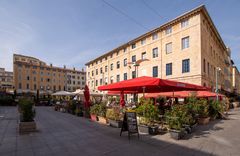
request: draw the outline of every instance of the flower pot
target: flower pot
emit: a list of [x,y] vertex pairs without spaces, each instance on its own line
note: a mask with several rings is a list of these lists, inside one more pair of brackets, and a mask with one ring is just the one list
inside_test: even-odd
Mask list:
[[148,126],[144,125],[138,125],[139,132],[146,134],[150,133],[149,132]]
[[194,132],[196,130],[197,124],[196,122],[195,124],[190,126],[191,130],[191,132]]
[[107,119],[104,117],[98,116],[98,122],[103,124],[107,124]]
[[208,124],[210,120],[210,117],[203,117],[205,118],[200,117],[199,119],[198,117],[198,124],[203,125]]
[[184,137],[185,133],[184,129],[180,130],[169,129],[171,130],[169,130],[171,138],[176,139],[174,140],[178,140]]
[[111,126],[117,128],[121,128],[122,127],[122,123],[124,122],[120,121],[119,121],[108,119],[108,121],[110,125]]
[[149,126],[148,129],[148,133],[151,135],[157,135],[159,131],[158,132],[159,128],[158,126]]
[[90,114],[91,120],[94,121],[98,121],[97,118],[98,117],[94,114]]
[[36,125],[35,121],[30,121],[32,122],[19,122],[19,131],[20,133],[24,133],[35,132],[36,130]]
[[183,125],[184,128],[187,133],[190,134],[192,133],[192,130],[190,125]]

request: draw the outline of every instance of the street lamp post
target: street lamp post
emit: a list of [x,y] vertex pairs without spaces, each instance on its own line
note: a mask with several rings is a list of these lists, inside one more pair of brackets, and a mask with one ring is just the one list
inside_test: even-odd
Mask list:
[[222,70],[220,69],[222,68],[218,67],[216,69],[216,98],[217,102],[219,98],[218,95],[218,72]]

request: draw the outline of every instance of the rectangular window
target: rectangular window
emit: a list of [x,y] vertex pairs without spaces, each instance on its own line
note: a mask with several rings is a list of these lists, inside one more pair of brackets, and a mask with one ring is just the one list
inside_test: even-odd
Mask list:
[[156,33],[155,32],[152,36],[152,40],[156,40],[158,38],[158,34]]
[[158,66],[154,66],[152,69],[152,73],[153,77],[158,77]]
[[123,75],[125,81],[126,79],[127,81],[127,73],[124,73],[124,77]]
[[127,66],[127,58],[125,58],[124,61],[124,66]]
[[141,41],[141,45],[145,45],[146,43],[146,39],[142,39]]
[[23,84],[19,83],[19,89],[22,89],[22,85]]
[[100,73],[102,74],[103,73],[102,66],[100,69]]
[[[96,75],[98,75],[98,69],[96,69]],[[74,78],[75,78],[75,77],[74,76]]]
[[182,73],[190,72],[190,59],[184,59],[186,60],[182,60]]
[[110,66],[110,70],[113,70],[113,62]]
[[158,57],[158,48],[154,48],[152,51],[153,57],[154,58]]
[[204,58],[203,63],[203,68],[205,74],[206,71],[206,60]]
[[108,70],[108,66],[105,66],[105,72],[109,71]]
[[136,47],[136,43],[135,43],[131,45],[132,49],[135,49]]
[[120,61],[117,61],[116,66],[117,64],[117,69],[121,68],[120,67]]
[[27,82],[26,88],[29,89],[29,84]]
[[165,30],[165,33],[166,35],[172,33],[172,27],[171,26],[169,27]]
[[143,52],[142,55],[142,59],[141,57],[142,61],[144,59],[146,59],[146,52]]
[[209,61],[207,65],[208,71],[208,76],[210,73],[210,68]]
[[132,62],[136,62],[136,55],[133,55],[132,58]]
[[183,28],[187,26],[188,26],[188,19],[187,19],[181,22],[181,28]]
[[98,80],[96,80],[96,86],[98,86]]
[[126,52],[127,50],[127,48],[125,48],[124,47],[123,52]]
[[172,42],[171,42],[169,44],[168,42],[165,46],[166,52],[166,54],[172,53]]
[[116,81],[119,82],[120,80],[120,75],[117,75],[116,77]]
[[101,86],[103,82],[101,78],[100,80],[100,84]]
[[132,71],[132,78],[136,78],[136,71]]
[[189,36],[187,37],[182,38],[182,49],[190,48],[189,47]]
[[172,75],[172,63],[168,63],[167,65],[166,63],[166,75],[169,76],[167,75]]

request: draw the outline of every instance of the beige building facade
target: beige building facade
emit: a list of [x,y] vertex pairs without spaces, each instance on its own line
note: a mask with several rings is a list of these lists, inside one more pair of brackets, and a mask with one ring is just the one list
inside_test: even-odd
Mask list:
[[[92,90],[97,90],[98,86],[132,78],[138,76],[150,76],[190,83],[211,87],[213,91],[216,89],[216,75],[218,79],[218,88],[223,92],[232,92],[231,63],[231,52],[225,45],[207,11],[205,6],[200,6],[182,15],[163,25],[124,44],[101,56],[94,59],[86,64],[87,79],[87,83]],[[138,65],[136,72],[134,65],[141,60],[145,60]]]
[[3,68],[0,68],[0,90],[3,91],[12,91],[14,89],[13,80],[13,72],[7,71]]
[[233,84],[232,82],[234,92],[239,95],[240,95],[240,74],[238,68],[235,66],[233,66],[232,71],[232,80]]
[[[53,66],[52,64],[48,65],[44,62],[36,58],[22,55],[15,54],[13,55],[14,77],[14,82],[17,93],[29,92],[36,93],[38,89],[40,93],[45,93],[49,94],[54,92],[63,90],[68,91],[76,91],[73,89],[81,89],[85,87],[86,72],[82,70],[80,71],[75,69],[67,69],[65,65],[63,68]],[[70,75],[73,77],[68,77]],[[76,81],[75,79],[76,76]],[[75,83],[70,83],[73,82]]]

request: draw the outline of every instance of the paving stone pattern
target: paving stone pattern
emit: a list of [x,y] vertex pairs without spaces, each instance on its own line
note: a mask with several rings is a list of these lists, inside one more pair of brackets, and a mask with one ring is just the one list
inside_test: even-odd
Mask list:
[[240,112],[238,109],[230,112],[230,120],[216,120],[205,126],[198,126],[197,131],[181,140],[177,141],[170,138],[169,134],[153,136],[145,135],[141,134],[139,141],[136,136],[132,136],[130,142],[125,133],[121,138],[119,135],[120,129],[114,128],[96,123],[84,118],[75,116],[68,114],[54,111],[52,107],[36,107],[36,119],[38,130],[38,132],[23,135],[19,135],[18,130],[18,122],[19,116],[16,107],[0,107],[0,156],[36,156],[40,155],[45,156],[78,156],[128,156],[132,155],[143,156],[173,156],[177,155],[190,156],[203,156],[210,155],[233,156],[240,156],[240,139],[239,135],[240,121]]

